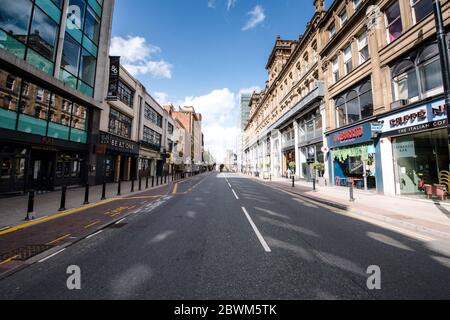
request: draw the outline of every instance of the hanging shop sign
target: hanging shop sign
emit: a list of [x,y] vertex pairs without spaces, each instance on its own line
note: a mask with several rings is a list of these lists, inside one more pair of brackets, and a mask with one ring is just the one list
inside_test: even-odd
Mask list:
[[447,125],[447,116],[444,99],[436,102],[433,102],[400,112],[380,119],[380,122],[383,123],[382,132],[382,136],[385,137],[408,134],[439,128],[446,127]]
[[373,141],[372,134],[372,128],[370,123],[364,123],[364,124],[334,132],[328,136],[328,145],[330,149],[338,148],[352,145],[365,143]]
[[107,96],[107,100],[111,101],[113,100],[117,100],[118,96],[118,90],[120,66],[120,57],[116,56],[110,56],[110,60],[109,79],[109,83]]

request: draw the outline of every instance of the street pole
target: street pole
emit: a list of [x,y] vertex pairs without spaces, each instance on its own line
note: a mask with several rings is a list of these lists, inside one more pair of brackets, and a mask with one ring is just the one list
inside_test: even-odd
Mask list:
[[[449,73],[450,65],[448,49],[446,39],[445,30],[443,20],[441,4],[440,0],[433,0],[433,6],[435,19],[437,40],[439,49],[443,82],[444,91],[445,97],[445,101],[447,116],[448,143],[449,160],[450,158],[450,124],[449,120],[450,110],[450,71]],[[450,169],[450,160],[449,162],[449,171]]]

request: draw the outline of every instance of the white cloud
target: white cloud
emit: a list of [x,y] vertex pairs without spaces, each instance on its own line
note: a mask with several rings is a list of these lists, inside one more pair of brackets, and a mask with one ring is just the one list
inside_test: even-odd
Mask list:
[[168,94],[164,92],[154,92],[152,95],[157,102],[161,105],[164,105],[169,104],[168,98]]
[[227,0],[227,10],[231,10],[234,6],[235,8],[235,6],[237,2],[237,0]]
[[205,139],[205,149],[209,150],[216,160],[216,161],[220,163],[225,159],[227,150],[236,150],[236,138],[239,132],[239,128],[235,126],[225,126],[218,124],[212,124],[203,126],[203,131]]
[[263,22],[266,18],[265,12],[263,7],[259,5],[256,5],[252,11],[248,12],[248,14],[250,17],[246,24],[241,30],[246,31],[254,28]]
[[240,96],[243,94],[251,94],[256,91],[257,92],[261,91],[261,88],[258,86],[252,86],[254,87],[245,88],[241,89],[239,93],[239,97]]
[[154,77],[159,78],[171,79],[173,66],[165,61],[163,60],[155,60],[153,56],[161,53],[161,49],[158,47],[147,43],[145,38],[137,36],[136,37],[128,36],[126,38],[120,37],[113,37],[111,41],[110,54],[113,55],[121,56],[121,61],[124,67],[134,76],[141,74],[148,74]]
[[208,7],[211,8],[216,8],[216,0],[209,0],[208,3]]

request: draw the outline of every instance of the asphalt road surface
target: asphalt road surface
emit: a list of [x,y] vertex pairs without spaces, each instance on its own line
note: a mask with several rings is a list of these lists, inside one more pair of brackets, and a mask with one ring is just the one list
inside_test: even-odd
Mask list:
[[[254,180],[233,175],[209,174],[197,179],[195,184],[189,181],[178,184],[170,195],[162,199],[155,205],[142,207],[138,213],[92,237],[75,244],[59,254],[16,273],[0,281],[0,299],[240,299],[417,299],[450,299],[450,255],[445,245],[439,241],[410,232],[387,228],[346,215],[339,211],[260,184]],[[68,277],[67,268],[74,265],[81,269],[81,290],[68,290],[66,283]],[[370,266],[377,266],[381,272],[381,290],[369,290],[367,284],[370,274],[366,273]]]

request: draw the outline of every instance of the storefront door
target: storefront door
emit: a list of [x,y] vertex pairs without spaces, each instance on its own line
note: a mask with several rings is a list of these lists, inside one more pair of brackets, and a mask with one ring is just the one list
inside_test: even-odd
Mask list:
[[38,191],[51,191],[54,186],[54,173],[56,154],[55,152],[39,151],[32,150],[31,155],[31,179],[29,180],[31,183],[31,188]]

